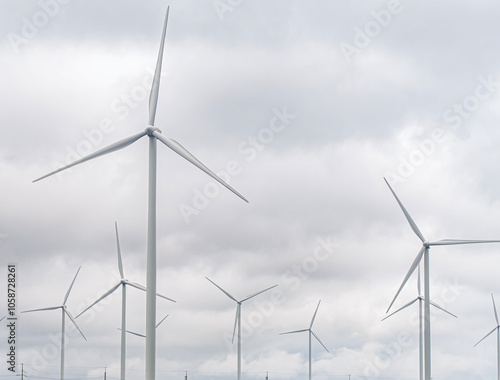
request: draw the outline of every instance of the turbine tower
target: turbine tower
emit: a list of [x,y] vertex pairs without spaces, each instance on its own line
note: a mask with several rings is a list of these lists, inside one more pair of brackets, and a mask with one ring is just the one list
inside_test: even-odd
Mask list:
[[492,330],[484,337],[477,343],[473,346],[475,347],[487,337],[492,334],[496,329],[497,335],[497,374],[498,380],[500,380],[500,324],[498,316],[494,299],[493,294],[491,294],[492,299],[495,318],[497,326]]
[[65,347],[65,316],[67,315],[77,329],[85,340],[87,340],[78,326],[75,320],[67,308],[66,303],[74,283],[79,272],[81,268],[80,266],[64,298],[62,305],[58,306],[36,309],[22,311],[22,313],[50,310],[61,309],[62,313],[61,343],[61,358],[60,379],[63,380],[64,378],[64,369]]
[[[423,335],[423,306],[424,298],[421,292],[421,287],[420,264],[418,267],[418,279],[417,281],[418,297],[409,302],[397,310],[382,319],[382,322],[395,314],[412,305],[417,301],[419,301],[419,330],[418,334],[419,340],[419,379],[422,380],[424,379],[424,358]],[[449,312],[434,302],[430,301],[431,306],[433,306],[439,309],[456,318],[458,318],[457,316]]]
[[241,304],[246,301],[277,286],[277,284],[256,293],[254,293],[246,297],[239,301],[230,294],[215,283],[207,277],[205,278],[218,288],[231,299],[237,303],[237,306],[235,320],[235,324],[233,329],[233,333],[232,342],[234,342],[234,338],[237,326],[238,326],[237,341],[237,379],[241,380]]
[[388,313],[404,286],[423,258],[424,258],[424,372],[425,380],[431,380],[431,339],[430,330],[431,326],[430,321],[430,294],[429,273],[430,259],[429,254],[431,246],[456,245],[467,244],[490,243],[498,243],[500,240],[467,240],[447,239],[430,242],[426,240],[409,214],[386,179],[384,179],[400,207],[413,231],[422,242],[422,246],[411,266],[401,285],[387,310]]
[[320,344],[324,347],[327,352],[329,352],[329,351],[316,334],[312,331],[312,327],[319,307],[321,300],[320,300],[315,311],[308,329],[297,330],[283,333],[280,333],[280,335],[296,333],[305,332],[309,332],[309,380],[313,379],[312,378],[312,362],[311,347],[311,343],[312,339],[311,336],[314,336]]
[[149,168],[148,191],[148,221],[147,244],[147,270],[146,333],[146,351],[145,380],[155,380],[156,338],[155,320],[156,316],[156,195],[157,139],[178,154],[234,193],[247,203],[249,201],[221,179],[176,141],[162,134],[160,130],[154,126],[159,89],[163,53],[169,9],[167,8],[156,67],[149,100],[149,117],[148,124],[145,130],[130,136],[86,156],[35,180],[35,182],[74,166],[90,160],[125,148],[144,136],[148,136],[149,144]]
[[[125,380],[126,362],[126,338],[125,334],[126,328],[126,284],[137,289],[147,292],[147,289],[143,286],[137,283],[125,279],[123,267],[117,226],[117,223],[115,222],[116,241],[118,258],[118,266],[121,278],[120,282],[119,282],[110,289],[75,317],[77,318],[102,300],[110,295],[121,286],[122,294],[122,316],[121,323],[122,327],[121,340],[121,356],[120,379]],[[176,302],[176,301],[157,293],[156,295],[169,301]]]

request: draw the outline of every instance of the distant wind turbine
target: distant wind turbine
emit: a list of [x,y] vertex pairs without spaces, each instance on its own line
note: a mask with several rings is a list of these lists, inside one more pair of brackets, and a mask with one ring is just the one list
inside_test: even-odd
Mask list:
[[[126,358],[126,339],[125,335],[126,327],[126,285],[130,286],[143,291],[148,291],[145,287],[135,282],[131,282],[124,277],[124,273],[118,234],[117,223],[115,222],[116,241],[118,258],[118,266],[121,278],[119,282],[110,289],[75,317],[77,318],[99,302],[110,295],[121,286],[122,290],[122,318],[121,323],[122,327],[121,342],[121,366],[120,379],[125,380]],[[156,295],[169,301],[176,302],[176,301],[157,293]]]
[[312,378],[312,361],[311,346],[312,336],[314,336],[319,343],[324,347],[327,352],[329,352],[329,351],[319,338],[312,330],[312,328],[321,300],[320,300],[314,313],[308,329],[297,330],[288,332],[280,333],[280,335],[281,335],[304,332],[308,332],[309,338],[309,380],[313,379]]
[[35,182],[74,166],[90,160],[125,148],[144,136],[148,136],[149,142],[149,170],[148,193],[148,223],[147,246],[147,297],[146,308],[146,357],[145,376],[146,380],[155,380],[156,336],[156,313],[156,195],[157,139],[185,159],[197,167],[245,201],[249,201],[221,179],[176,141],[162,134],[160,130],[154,126],[155,117],[158,98],[163,53],[169,9],[167,8],[158,57],[153,81],[149,101],[149,116],[148,125],[145,130],[110,145],[86,156],[35,180]]
[[424,372],[425,380],[431,380],[431,363],[430,318],[430,296],[429,273],[429,252],[431,246],[487,243],[498,243],[500,240],[467,240],[447,239],[431,242],[426,240],[409,214],[386,179],[384,179],[400,207],[413,231],[422,242],[422,247],[413,262],[408,272],[390,305],[387,311],[388,313],[392,306],[406,283],[421,261],[422,257],[424,258]]
[[22,313],[50,310],[61,309],[62,313],[61,343],[61,358],[60,379],[63,380],[64,378],[64,368],[65,346],[65,316],[67,315],[77,329],[85,340],[87,340],[78,326],[75,320],[71,314],[67,309],[66,302],[78,274],[81,268],[80,266],[64,298],[62,305],[58,306],[30,310],[22,311]]
[[500,380],[500,324],[498,316],[494,299],[493,294],[491,294],[492,299],[495,318],[497,326],[493,329],[484,337],[477,343],[473,346],[475,347],[487,337],[496,331],[497,333],[497,374],[498,380]]
[[237,306],[235,320],[235,324],[233,329],[233,333],[232,342],[234,342],[234,338],[236,330],[236,327],[238,327],[237,338],[237,371],[238,371],[237,375],[237,379],[241,380],[241,304],[246,301],[273,288],[279,285],[272,286],[256,293],[254,293],[246,297],[239,301],[226,291],[214,282],[207,277],[205,278],[218,288],[231,299],[237,303]]
[[[145,335],[134,332],[133,331],[125,330],[127,333],[138,336],[143,338],[147,338],[146,337]],[[157,329],[160,325],[169,315],[167,314],[156,326]],[[117,329],[123,331],[125,331],[120,328]]]
[[[423,335],[423,310],[422,303],[424,302],[424,298],[421,292],[420,269],[420,264],[418,267],[418,279],[417,281],[418,297],[409,302],[397,310],[382,319],[383,321],[413,304],[417,301],[419,301],[419,330],[418,334],[419,340],[419,368],[420,380],[424,380],[424,358]],[[430,304],[435,307],[456,318],[458,318],[457,316],[449,312],[435,303],[430,300]]]

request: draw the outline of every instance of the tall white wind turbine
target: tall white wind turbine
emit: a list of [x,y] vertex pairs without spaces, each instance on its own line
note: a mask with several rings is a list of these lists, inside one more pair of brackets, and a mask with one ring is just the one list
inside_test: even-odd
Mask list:
[[231,299],[237,303],[237,306],[235,320],[235,324],[233,330],[233,335],[232,340],[234,343],[234,338],[237,326],[237,379],[241,380],[241,304],[246,301],[275,287],[279,285],[275,285],[258,292],[252,294],[242,299],[243,300],[238,300],[207,277],[205,278],[218,288]]
[[[118,231],[116,221],[115,224],[116,241],[118,258],[118,266],[121,278],[119,282],[106,292],[94,302],[75,317],[77,318],[102,300],[110,295],[121,286],[122,294],[122,300],[121,339],[121,364],[120,379],[125,380],[126,360],[126,287],[127,285],[143,291],[148,291],[145,287],[137,283],[125,279],[120,248]],[[176,302],[176,301],[157,293],[156,295],[169,301]]]
[[296,333],[304,332],[308,332],[309,338],[309,380],[313,379],[312,378],[312,355],[311,346],[312,336],[314,336],[319,343],[324,347],[327,352],[329,352],[329,351],[316,334],[312,331],[312,327],[319,307],[321,300],[320,300],[314,313],[308,329],[304,329],[287,332],[281,333],[279,334],[282,335]]
[[149,169],[148,192],[148,222],[147,245],[147,272],[146,333],[146,353],[145,380],[155,380],[156,336],[155,324],[156,311],[156,193],[157,139],[178,154],[234,193],[247,203],[249,201],[221,179],[176,141],[162,134],[160,130],[154,126],[155,117],[158,98],[163,53],[169,9],[167,8],[156,67],[149,100],[149,117],[148,124],[145,130],[110,145],[86,156],[35,180],[35,182],[74,166],[93,159],[125,148],[144,136],[148,136],[149,144]]
[[386,179],[384,179],[400,207],[413,231],[422,242],[422,247],[418,253],[401,285],[391,303],[387,311],[389,311],[406,283],[421,261],[422,257],[424,258],[424,372],[425,380],[431,380],[431,362],[430,317],[430,297],[429,274],[429,254],[431,246],[455,245],[464,244],[493,243],[498,243],[500,240],[467,240],[447,239],[431,242],[427,241],[424,237],[414,221],[409,214]]
[[497,326],[493,329],[477,343],[473,346],[475,347],[487,337],[496,331],[497,333],[497,374],[498,380],[500,380],[500,324],[498,316],[494,299],[493,294],[491,294],[492,299],[495,318]]
[[[414,299],[381,320],[383,321],[415,303],[417,301],[419,301],[419,330],[418,334],[419,340],[419,379],[422,380],[424,379],[424,358],[423,335],[423,306],[424,298],[421,292],[421,287],[420,264],[418,267],[418,277],[417,284],[418,296]],[[434,302],[430,301],[431,306],[435,307],[456,318],[457,316],[444,309]]]
[[61,358],[60,379],[63,380],[64,378],[64,369],[65,347],[65,315],[69,318],[85,340],[87,340],[78,326],[76,322],[71,313],[67,309],[66,302],[68,298],[74,283],[79,272],[81,268],[81,266],[76,273],[74,278],[64,298],[62,305],[44,308],[22,311],[22,313],[50,310],[55,310],[60,308],[62,312],[62,317],[61,340]]

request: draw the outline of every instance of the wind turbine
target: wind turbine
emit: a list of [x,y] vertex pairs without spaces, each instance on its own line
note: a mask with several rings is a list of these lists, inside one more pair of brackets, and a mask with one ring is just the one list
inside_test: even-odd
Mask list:
[[65,346],[65,316],[67,315],[77,329],[85,340],[87,340],[78,326],[75,320],[71,314],[67,309],[66,302],[78,274],[81,268],[80,266],[64,298],[62,305],[38,309],[22,311],[22,313],[50,310],[61,309],[62,313],[61,351],[61,358],[60,379],[63,380],[64,378],[64,368]]
[[390,185],[385,177],[384,179],[400,207],[413,231],[422,242],[422,247],[418,253],[401,285],[387,310],[388,313],[404,286],[421,261],[422,257],[424,258],[424,372],[425,380],[431,380],[431,353],[430,330],[430,295],[429,272],[429,252],[431,246],[487,243],[495,243],[500,242],[500,240],[467,240],[447,239],[431,242],[426,240]]
[[[424,376],[424,372],[423,368],[424,362],[424,355],[423,338],[422,340],[423,332],[423,309],[422,305],[424,301],[421,291],[421,287],[420,264],[418,267],[418,279],[417,281],[418,297],[417,297],[389,315],[382,319],[382,321],[386,320],[393,315],[419,301],[419,336],[419,368],[420,380],[423,380]],[[458,318],[457,316],[449,312],[434,302],[430,301],[431,305],[439,309],[456,318]]]
[[498,316],[494,299],[493,294],[491,294],[493,305],[495,317],[497,325],[493,330],[492,330],[484,337],[477,343],[473,346],[475,347],[487,337],[497,330],[497,372],[498,380],[500,380],[500,324]]
[[[143,338],[147,338],[146,337],[145,335],[134,332],[133,331],[125,330],[127,333],[138,336]],[[156,325],[156,330],[160,325],[169,315],[168,314]],[[117,329],[123,331],[124,331],[123,329],[119,328]]]
[[[121,340],[121,365],[120,380],[125,380],[126,343],[126,339],[125,335],[126,327],[126,285],[130,286],[143,291],[148,291],[145,287],[137,283],[125,279],[123,267],[117,226],[115,221],[116,242],[117,246],[118,264],[121,280],[89,306],[76,316],[77,318],[96,304],[110,295],[121,286],[122,290],[122,319],[121,323],[122,327]],[[155,295],[170,301],[177,302],[158,293]]]
[[148,191],[148,222],[147,245],[147,272],[146,333],[146,380],[155,380],[156,339],[155,331],[156,305],[156,189],[157,139],[161,142],[234,193],[246,202],[249,201],[221,179],[176,141],[162,134],[160,130],[154,126],[155,117],[158,98],[163,51],[165,39],[169,8],[167,7],[157,62],[149,100],[149,117],[148,124],[145,130],[110,145],[73,162],[33,181],[35,182],[74,166],[90,160],[125,148],[144,136],[148,136],[149,144],[149,168]]
[[280,335],[296,333],[305,332],[309,332],[309,380],[313,379],[312,378],[312,362],[311,347],[311,343],[312,339],[311,336],[314,336],[320,344],[324,347],[327,352],[329,352],[329,351],[316,334],[312,331],[312,327],[319,307],[321,300],[320,300],[315,311],[308,329],[297,330],[288,332],[280,333]]
[[232,342],[234,342],[234,338],[236,330],[236,326],[238,326],[237,341],[237,371],[238,371],[237,375],[237,379],[241,380],[241,304],[246,301],[277,286],[277,285],[272,286],[256,293],[254,293],[246,297],[239,301],[230,294],[215,283],[207,277],[205,278],[218,288],[231,299],[237,303],[237,306],[235,320],[235,324],[233,329],[233,333]]

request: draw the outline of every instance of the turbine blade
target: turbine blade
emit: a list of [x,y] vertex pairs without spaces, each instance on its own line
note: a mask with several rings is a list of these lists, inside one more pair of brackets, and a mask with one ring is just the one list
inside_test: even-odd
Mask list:
[[321,341],[317,335],[311,330],[312,335],[317,339],[320,344],[324,347],[327,352],[329,352],[329,351],[326,347]]
[[63,303],[63,305],[65,305],[72,288],[78,274],[81,268],[82,267],[79,267],[73,280],[65,296]]
[[[128,281],[129,280],[124,280],[125,283],[140,290],[147,291],[146,287],[143,286],[137,283]],[[176,301],[161,294],[157,293],[156,294],[157,296],[170,301],[176,303]]]
[[147,338],[146,337],[145,335],[134,332],[127,330],[126,331],[127,333],[138,336],[143,338]]
[[149,103],[149,125],[154,125],[157,103],[158,99],[160,79],[165,39],[169,12],[169,6],[167,9],[163,28],[160,46],[155,71],[154,77],[150,94]]
[[118,260],[119,271],[121,276],[122,281],[124,278],[124,273],[123,269],[121,253],[119,239],[117,224],[116,220],[115,222],[116,241],[117,246]]
[[62,167],[47,174],[34,180],[33,182],[36,182],[57,173],[82,163],[101,156],[120,150],[130,145],[137,140],[147,134],[143,131],[127,138],[123,139],[119,141],[90,154],[67,165]]
[[215,283],[207,277],[205,278],[218,288],[231,299],[236,302],[239,303],[238,300],[237,300],[231,295]]
[[124,281],[126,284],[131,286],[135,288],[146,292],[148,290],[144,286],[135,282],[131,282],[127,280],[124,280]]
[[429,301],[430,304],[435,307],[456,318],[458,318],[457,316],[450,312],[446,310],[437,304],[431,301]]
[[238,302],[237,306],[235,318],[235,322],[233,330],[232,341],[233,344],[234,342],[234,338],[236,330],[236,328],[241,311],[241,304],[239,303]]
[[393,315],[406,308],[410,306],[418,300],[419,299],[418,297],[413,300],[409,302],[397,310],[388,315],[384,318],[381,320],[383,321],[387,319]]
[[497,325],[497,326],[500,325],[497,312],[495,303],[494,298],[492,293],[491,295],[494,308],[495,317]]
[[500,240],[468,240],[448,239],[444,239],[434,242],[430,242],[429,244],[430,246],[449,245],[472,244],[489,243],[496,243],[500,242]]
[[156,297],[157,296],[166,300],[176,303],[176,301],[163,295],[159,293],[156,293]]
[[157,329],[163,321],[170,315],[168,313],[156,326]]
[[425,246],[423,246],[420,250],[410,268],[400,287],[397,292],[390,305],[386,312],[387,313],[390,309],[406,283],[416,268],[418,266],[425,251]]
[[[143,338],[147,338],[146,337],[145,335],[134,332],[127,330],[125,330],[125,332],[130,334],[138,336]],[[117,329],[121,331],[121,328],[117,328]]]
[[84,339],[87,341],[86,337],[84,335],[78,326],[75,320],[69,311],[65,308],[63,308],[66,314],[70,319],[73,323]]
[[311,329],[312,328],[317,312],[321,301],[321,299],[318,303],[317,307],[315,311],[311,321],[310,326],[309,328]]
[[152,134],[159,140],[175,152],[211,177],[225,187],[231,191],[243,200],[248,203],[247,199],[233,188],[225,182],[209,169],[182,146],[178,142],[163,135],[156,130]]
[[403,205],[390,185],[385,177],[383,178],[390,189],[390,190],[394,196],[399,205],[403,212],[412,229],[414,232],[420,239],[424,243],[425,239],[412,218]]
[[77,318],[96,304],[114,292],[121,284],[121,282],[119,282],[95,301],[76,316],[76,318]]
[[283,335],[288,334],[297,333],[309,331],[309,329],[301,329],[303,330],[298,330],[292,331],[281,333],[278,335]]
[[274,285],[261,291],[260,291],[249,296],[248,296],[239,302],[243,302],[254,297],[267,291],[273,288],[278,286],[278,284]]
[[53,310],[64,307],[62,306],[56,306],[52,307],[49,307],[37,309],[33,309],[24,311],[21,311],[21,313],[26,313],[31,312],[42,311]]
[[493,329],[478,342],[474,345],[474,347],[478,345],[480,343],[486,338],[498,329],[499,328],[498,326]]

